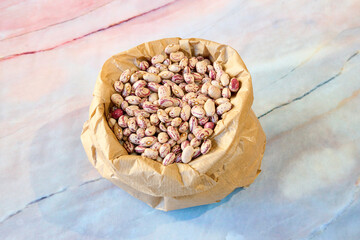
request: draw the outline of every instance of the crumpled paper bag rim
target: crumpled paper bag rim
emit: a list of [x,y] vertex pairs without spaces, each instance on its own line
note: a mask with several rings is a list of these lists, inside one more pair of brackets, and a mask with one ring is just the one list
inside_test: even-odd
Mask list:
[[[104,164],[114,170],[115,174],[113,177],[142,192],[156,196],[166,196],[171,197],[192,195],[198,193],[209,190],[217,184],[217,178],[221,177],[221,167],[212,168],[216,165],[219,166],[226,164],[226,159],[219,159],[213,162],[204,164],[205,159],[211,157],[211,152],[207,155],[202,156],[187,164],[176,163],[168,166],[163,166],[161,163],[139,156],[128,155],[124,148],[117,141],[112,131],[108,126],[105,115],[110,103],[110,92],[115,92],[112,88],[112,82],[109,82],[112,73],[103,69],[110,65],[115,65],[118,75],[129,66],[122,67],[122,64],[117,64],[117,61],[125,56],[132,58],[134,51],[139,51],[149,59],[153,56],[154,47],[158,46],[160,40],[162,44],[161,48],[164,49],[167,44],[177,42],[184,46],[199,46],[204,45],[202,51],[207,51],[214,58],[210,60],[217,60],[223,63],[225,67],[225,71],[228,72],[228,65],[233,72],[238,70],[237,74],[229,74],[240,79],[242,84],[240,89],[236,96],[231,99],[235,106],[222,121],[218,123],[213,136],[214,139],[225,131],[229,123],[235,121],[240,118],[246,118],[249,113],[253,99],[251,79],[250,75],[240,57],[233,48],[207,40],[193,38],[189,39],[173,38],[168,38],[141,44],[138,46],[113,56],[106,61],[98,78],[94,92],[94,98],[90,110],[88,129],[92,130],[94,134],[91,138],[99,155],[103,158],[107,159]],[[230,66],[232,63],[225,61],[224,56],[234,56],[237,61],[236,67]],[[216,45],[216,49],[208,49],[207,45]],[[184,175],[193,176],[184,181]],[[242,102],[235,102],[239,95]],[[194,53],[189,48],[187,54]],[[154,187],[150,184],[146,186],[146,182],[154,184]],[[159,190],[159,186],[166,186]],[[140,181],[131,181],[136,180],[143,179]],[[113,151],[114,147],[118,150]],[[132,65],[133,61],[128,64]],[[241,122],[237,125],[241,126]]]

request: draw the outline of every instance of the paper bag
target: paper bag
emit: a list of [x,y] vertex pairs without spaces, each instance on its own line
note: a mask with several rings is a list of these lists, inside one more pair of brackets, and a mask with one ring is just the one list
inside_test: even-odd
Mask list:
[[[266,140],[265,135],[257,118],[251,109],[253,94],[251,77],[245,65],[237,52],[229,46],[206,40],[193,38],[188,39],[174,38],[168,38],[142,44],[127,51],[115,55],[106,61],[97,79],[89,114],[89,119],[84,125],[81,138],[86,153],[90,161],[103,177],[109,180],[135,197],[143,201],[152,207],[166,211],[218,202],[232,192],[235,188],[249,186],[255,179],[260,172],[261,161],[264,153]],[[135,70],[134,59],[145,59],[150,60],[152,56],[163,53],[166,46],[172,43],[178,43],[187,57],[202,55],[207,57],[212,61],[217,61],[221,63],[224,69],[231,77],[235,77],[241,81],[241,87],[237,94],[231,97],[232,109],[223,115],[223,119],[218,122],[211,137],[212,147],[210,152],[195,159],[188,164],[176,163],[165,166],[158,162],[138,155],[129,155],[117,139],[108,124],[106,117],[109,112],[110,97],[115,91],[113,87],[114,82],[118,80],[122,72],[129,68]]]

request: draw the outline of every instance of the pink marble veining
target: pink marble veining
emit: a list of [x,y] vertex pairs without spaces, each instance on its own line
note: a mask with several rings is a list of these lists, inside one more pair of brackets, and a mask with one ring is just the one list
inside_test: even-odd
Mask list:
[[[126,4],[127,1],[114,1],[104,5],[100,8],[96,8],[92,11],[89,11],[85,14],[80,15],[70,21],[63,21],[55,25],[48,29],[44,28],[34,32],[30,32],[13,39],[5,39],[0,42],[0,59],[8,59],[20,55],[25,55],[40,52],[48,51],[73,41],[103,30],[127,21],[139,15],[142,15],[167,5],[169,1],[159,1],[155,2],[143,1],[133,1],[132,5]],[[116,9],[119,11],[111,11],[111,9]]]
[[109,3],[112,0],[105,0],[97,1],[93,0],[89,1],[75,1],[68,0],[64,1],[20,1],[16,4],[12,3],[14,1],[3,1],[4,6],[7,2],[13,6],[4,8],[0,12],[0,18],[3,19],[0,23],[0,41],[6,39],[11,38],[42,29],[77,18]]

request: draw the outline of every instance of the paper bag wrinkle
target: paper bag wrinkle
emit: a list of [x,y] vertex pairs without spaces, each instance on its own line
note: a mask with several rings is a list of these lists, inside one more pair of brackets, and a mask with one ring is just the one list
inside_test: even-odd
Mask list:
[[[81,138],[85,151],[90,161],[101,175],[126,191],[133,196],[143,201],[152,207],[166,211],[217,202],[228,195],[236,188],[250,185],[259,174],[261,162],[265,149],[266,138],[259,122],[251,108],[253,97],[251,77],[239,54],[231,47],[204,39],[192,38],[188,39],[174,38],[167,38],[141,44],[122,53],[114,55],[105,62],[95,84],[94,95],[89,112],[89,119],[84,125]],[[140,61],[145,59],[150,60],[153,55],[164,54],[165,47],[171,43],[178,43],[182,51],[189,57],[201,55],[208,57],[213,61],[218,61],[223,64],[224,70],[232,77],[236,77],[241,83],[241,87],[238,93],[230,99],[234,106],[217,125],[211,138],[213,147],[209,153],[198,158],[187,164],[176,163],[165,167],[161,163],[136,155],[127,155],[126,151],[116,138],[106,120],[106,115],[110,106],[110,97],[115,91],[113,87],[114,82],[118,80],[121,73],[126,69],[136,69],[134,63],[136,59]]]

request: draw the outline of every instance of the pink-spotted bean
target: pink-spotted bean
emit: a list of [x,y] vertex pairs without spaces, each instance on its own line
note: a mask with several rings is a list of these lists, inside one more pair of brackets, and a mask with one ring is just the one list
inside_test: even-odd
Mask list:
[[141,155],[141,156],[146,157],[151,159],[156,160],[158,156],[158,151],[154,150],[155,149],[146,148],[142,154]]
[[170,152],[172,153],[167,154],[165,158],[164,158],[162,163],[165,167],[166,166],[173,163],[175,160],[176,156],[174,152]]
[[141,145],[139,146],[149,147],[154,144],[157,140],[157,138],[153,136],[149,136],[151,137],[145,137],[141,139],[139,144]]

